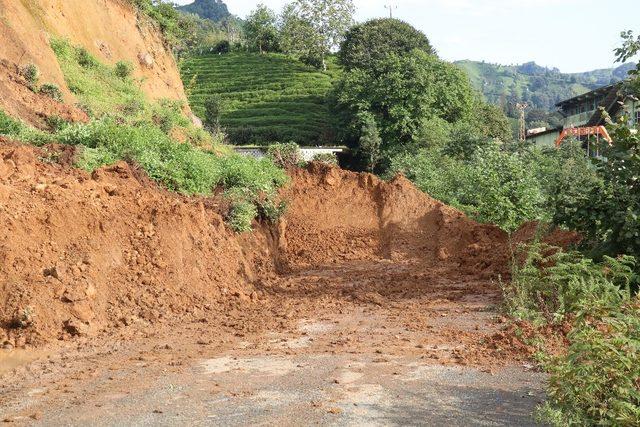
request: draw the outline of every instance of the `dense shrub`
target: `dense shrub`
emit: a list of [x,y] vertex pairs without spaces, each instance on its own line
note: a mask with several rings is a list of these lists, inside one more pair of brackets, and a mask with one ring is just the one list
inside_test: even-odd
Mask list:
[[18,134],[21,130],[22,126],[19,122],[13,119],[1,110],[0,111],[0,135],[14,135]]
[[550,375],[548,390],[549,400],[539,411],[540,420],[557,426],[576,425],[602,425],[635,426],[640,425],[640,297],[620,304],[596,304],[592,301],[587,301],[580,309],[574,328],[568,337],[570,344],[566,355],[553,359],[549,365]]
[[80,47],[76,49],[76,57],[77,61],[82,67],[89,68],[93,67],[98,65],[98,61],[90,54],[86,48]]
[[395,19],[385,19],[372,20],[353,26],[347,33],[340,47],[339,58],[342,65],[348,70],[356,68],[366,69],[371,67],[385,56],[389,54],[406,54],[415,49],[421,50],[429,54],[434,54],[435,52],[426,35],[405,22]]
[[501,150],[495,145],[478,150],[469,160],[458,159],[447,155],[437,148],[420,150],[416,153],[405,152],[392,157],[387,177],[391,177],[396,173],[401,172],[421,189],[433,197],[462,210],[476,220],[495,224],[508,231],[513,231],[526,221],[542,218],[543,196],[533,170],[518,156]]
[[277,165],[285,169],[298,166],[302,163],[302,155],[299,146],[295,143],[292,142],[288,143],[278,143],[269,146],[267,152],[268,157]]
[[320,153],[322,154],[317,154],[313,157],[313,161],[332,165],[337,165],[338,163],[338,159],[335,153]]
[[26,65],[20,70],[22,75],[25,79],[29,88],[35,91],[40,75],[38,67],[34,64],[31,63]]
[[204,103],[205,113],[205,124],[212,129],[217,129],[220,125],[220,118],[222,110],[221,99],[218,95],[212,95],[207,98]]
[[63,102],[63,96],[61,91],[57,85],[48,83],[40,86],[39,93],[40,93],[49,97],[58,102]]
[[214,49],[215,52],[219,54],[225,54],[230,52],[231,50],[231,45],[229,41],[227,40],[221,40],[221,41],[217,43]]
[[585,306],[592,304],[615,306],[630,299],[632,293],[631,288],[637,280],[634,270],[637,261],[631,257],[622,257],[618,259],[606,257],[602,263],[597,263],[577,252],[565,252],[557,248],[552,248],[540,243],[535,244],[519,249],[527,253],[522,263],[515,264],[511,283],[505,286],[505,303],[509,314],[518,319],[538,321],[548,323],[558,323],[564,320],[567,315],[578,312]]
[[256,205],[248,201],[239,201],[232,204],[227,220],[230,227],[237,232],[247,232],[252,230],[252,224],[258,213]]
[[117,77],[124,79],[130,77],[133,71],[133,64],[127,61],[119,61],[115,64],[115,68],[114,71]]

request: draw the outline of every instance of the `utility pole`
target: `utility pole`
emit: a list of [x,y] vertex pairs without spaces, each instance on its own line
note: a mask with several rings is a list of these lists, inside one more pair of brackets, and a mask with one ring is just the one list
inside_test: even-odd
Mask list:
[[521,143],[526,143],[526,121],[525,110],[529,107],[528,103],[517,103],[516,108],[519,112],[519,122],[520,126],[519,139]]
[[389,10],[389,15],[390,19],[393,19],[393,10],[397,9],[398,7],[397,5],[391,4],[387,4],[389,5],[385,5],[384,8]]

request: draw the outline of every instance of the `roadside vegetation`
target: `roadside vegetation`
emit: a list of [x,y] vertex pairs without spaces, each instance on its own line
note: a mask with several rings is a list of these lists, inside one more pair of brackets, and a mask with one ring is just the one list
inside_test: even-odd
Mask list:
[[61,119],[49,118],[50,131],[36,129],[14,120],[0,111],[0,133],[14,139],[39,146],[55,143],[77,146],[75,165],[88,171],[123,160],[137,164],[153,179],[171,190],[189,195],[212,195],[217,188],[224,188],[224,197],[230,205],[228,219],[230,226],[237,231],[248,231],[260,212],[276,213],[269,206],[276,203],[277,191],[288,179],[285,172],[268,159],[258,160],[233,154],[222,145],[224,135],[204,131],[195,127],[183,112],[183,105],[172,100],[149,101],[139,88],[138,82],[131,78],[131,64],[119,63],[112,67],[102,64],[81,47],[71,46],[66,40],[52,39],[52,47],[57,56],[68,86],[79,101],[79,107],[85,110],[92,119],[87,123],[67,123]]

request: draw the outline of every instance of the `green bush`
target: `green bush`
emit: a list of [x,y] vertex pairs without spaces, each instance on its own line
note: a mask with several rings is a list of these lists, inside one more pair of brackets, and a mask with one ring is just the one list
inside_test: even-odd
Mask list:
[[258,213],[256,206],[252,203],[247,201],[240,201],[232,204],[227,221],[230,227],[235,231],[240,233],[244,232],[248,232],[252,230],[252,224]]
[[35,92],[40,75],[38,67],[34,64],[31,63],[21,68],[21,74],[25,79],[29,88]]
[[221,41],[217,43],[214,49],[215,52],[221,54],[226,54],[230,52],[231,50],[231,46],[229,41],[227,40],[221,40]]
[[600,425],[633,426],[640,425],[640,298],[622,304],[596,304],[588,300],[581,308],[573,329],[568,337],[570,344],[566,355],[553,359],[549,366],[550,376],[548,388],[548,400],[538,411],[540,421],[558,426],[575,425]]
[[57,85],[48,83],[40,86],[39,93],[40,93],[49,97],[58,102],[63,102],[63,96],[61,91]]
[[437,148],[423,150],[413,153],[404,152],[394,156],[391,160],[387,179],[400,171],[419,188],[438,200],[462,210],[476,220],[497,225],[507,231],[514,231],[524,222],[541,218],[543,214],[542,208],[544,199],[534,172],[518,155],[502,151],[496,146],[489,146],[485,149],[480,149],[467,161],[445,155]]
[[76,59],[79,65],[85,68],[90,68],[94,67],[98,65],[97,59],[90,54],[86,48],[82,47],[78,47],[76,50]]
[[216,129],[220,127],[220,118],[222,111],[221,98],[216,95],[212,95],[207,98],[204,103],[205,113],[205,123],[208,127],[212,129]]
[[267,156],[277,165],[285,169],[298,166],[303,162],[302,155],[299,146],[295,143],[292,142],[288,143],[278,143],[269,146],[267,150]]
[[323,153],[319,154],[316,154],[313,159],[314,162],[327,163],[325,164],[337,165],[338,161],[337,157],[335,153]]
[[122,79],[125,79],[130,77],[133,71],[133,66],[130,62],[126,61],[119,61],[115,64],[115,68],[114,71],[116,76]]
[[566,252],[540,243],[536,243],[520,249],[526,251],[524,262],[520,265],[516,262],[510,283],[504,287],[505,302],[508,313],[513,317],[523,320],[530,320],[543,323],[559,323],[565,320],[567,315],[578,312],[585,306],[591,304],[617,306],[631,298],[631,288],[638,279],[634,273],[636,262],[633,257],[621,257],[617,259],[606,257],[602,263],[597,263],[577,252]]
[[23,126],[17,121],[13,119],[1,110],[0,111],[0,135],[14,136],[18,134],[22,130]]

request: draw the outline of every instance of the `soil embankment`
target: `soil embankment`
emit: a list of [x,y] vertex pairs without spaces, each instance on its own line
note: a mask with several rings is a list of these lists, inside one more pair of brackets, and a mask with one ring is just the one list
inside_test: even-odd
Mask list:
[[[72,107],[76,100],[67,86],[55,55],[50,46],[51,37],[66,38],[71,44],[84,47],[103,63],[114,64],[119,61],[127,61],[134,65],[134,77],[140,80],[142,89],[150,99],[173,99],[186,101],[183,85],[175,60],[158,29],[149,19],[140,16],[132,5],[126,0],[32,0],[26,1],[0,0],[0,93],[0,109],[35,126],[44,126],[44,117],[59,116],[68,120],[81,120],[87,118],[81,110]],[[19,73],[20,68],[28,64],[35,64],[41,73],[40,82],[52,83],[61,88],[67,105],[55,102],[45,96],[40,96],[29,91]]]
[[353,173],[318,164],[292,172],[292,183],[283,193],[289,204],[289,211],[279,226],[260,225],[253,234],[237,235],[228,230],[214,200],[181,197],[158,188],[130,165],[122,162],[91,174],[66,166],[73,152],[57,147],[42,149],[4,142],[0,147],[0,299],[1,342],[18,347],[38,345],[52,340],[107,333],[114,328],[198,319],[217,312],[221,315],[253,307],[259,301],[278,296],[271,286],[282,273],[317,269],[351,262],[386,261],[388,272],[401,265],[403,274],[391,277],[384,289],[367,289],[354,275],[353,298],[376,298],[396,292],[418,292],[430,283],[419,279],[428,269],[440,271],[451,279],[471,283],[483,280],[482,289],[490,278],[507,273],[509,246],[506,234],[494,227],[475,223],[461,213],[430,198],[401,177],[387,184],[371,175]]

